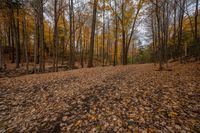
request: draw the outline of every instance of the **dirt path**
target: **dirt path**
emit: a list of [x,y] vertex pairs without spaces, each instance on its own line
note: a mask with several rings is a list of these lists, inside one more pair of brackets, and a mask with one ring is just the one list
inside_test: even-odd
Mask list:
[[176,65],[172,71],[163,71],[165,72],[154,71],[152,65],[148,64],[146,65],[136,65],[111,67],[74,70],[74,71],[35,75],[24,76],[16,78],[6,79],[0,79],[0,132],[75,132],[143,132],[193,132],[200,132],[200,66],[196,64]]

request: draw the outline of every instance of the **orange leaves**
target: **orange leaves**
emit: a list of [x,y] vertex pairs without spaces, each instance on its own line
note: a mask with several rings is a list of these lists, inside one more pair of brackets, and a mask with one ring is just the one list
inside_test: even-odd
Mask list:
[[178,114],[175,112],[169,112],[168,115],[168,117],[173,118],[177,116]]

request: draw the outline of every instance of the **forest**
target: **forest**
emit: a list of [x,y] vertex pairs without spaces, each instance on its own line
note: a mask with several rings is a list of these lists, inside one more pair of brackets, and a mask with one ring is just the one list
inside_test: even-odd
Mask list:
[[169,133],[179,132],[183,133],[192,132],[196,133],[200,132],[200,44],[200,13],[199,0],[0,0],[0,132],[4,133],[15,132],[19,133],[26,132],[50,133],[63,132],[116,132],[123,133],[127,132],[150,133],[164,132]]
[[27,73],[33,73],[49,71],[58,71],[59,68],[70,69],[85,67],[101,66],[110,65],[144,63],[148,63],[152,62],[161,64],[159,69],[162,69],[163,64],[167,64],[170,59],[179,59],[181,63],[188,57],[193,57],[198,58],[200,53],[199,34],[200,23],[199,20],[199,4],[198,0],[183,0],[179,1],[175,0],[170,1],[140,0],[132,1],[128,0],[116,1],[102,0],[96,1],[78,0],[74,1],[60,0],[36,0],[32,1],[22,0],[1,0],[1,11],[0,15],[1,21],[0,48],[0,69],[11,69],[24,68]]

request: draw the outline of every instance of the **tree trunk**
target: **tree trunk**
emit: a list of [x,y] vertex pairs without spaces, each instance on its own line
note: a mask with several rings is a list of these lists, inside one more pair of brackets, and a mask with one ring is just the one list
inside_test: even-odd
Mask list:
[[50,48],[49,46],[48,55],[50,59],[51,57],[51,28],[49,24],[49,30],[48,34],[49,42]]
[[106,64],[110,64],[110,55],[109,57],[110,51],[110,44],[111,46],[110,37],[110,21],[108,18],[108,25],[107,23],[108,28],[107,31],[108,29],[107,34],[108,34],[107,41],[107,45],[106,58],[106,63],[104,64],[108,65]]
[[62,65],[64,65],[65,49],[65,46],[67,33],[66,24],[65,20],[64,11],[63,12],[63,20],[64,30],[64,34],[62,42]]
[[122,23],[121,21],[122,25],[121,23],[122,27],[122,63],[123,65],[127,65],[127,60],[126,45],[126,34],[124,26],[124,1],[122,4],[122,10],[121,8],[122,12]]
[[195,40],[197,40],[198,36],[198,12],[199,8],[198,10],[199,0],[196,0],[196,5],[195,18]]
[[[178,48],[177,49],[176,38],[177,32],[176,34],[177,27],[176,29],[176,24],[177,14],[176,16],[177,12],[177,8],[176,1],[174,1],[174,21],[173,19],[174,23],[174,28],[173,26],[174,30],[173,33],[174,31],[173,36],[174,49],[172,50],[174,50],[173,53],[175,53],[175,52]],[[177,55],[173,54],[173,58],[175,58],[175,56]]]
[[75,35],[74,30],[74,26],[73,19],[74,21],[73,16],[74,18],[73,13],[73,0],[69,0],[70,5],[69,3],[70,8],[69,6],[70,12],[69,10],[70,20],[70,67],[73,68],[74,68],[75,62],[74,47],[74,40],[75,42],[74,37],[74,33]]
[[[113,66],[116,66],[118,62],[117,59],[118,45],[118,18],[116,14],[115,17],[115,40],[114,53],[114,61]],[[117,10],[117,4],[115,0],[115,13]]]
[[96,41],[97,39],[96,44],[96,55],[98,61],[99,59],[99,38],[97,33]]
[[179,22],[179,26],[178,39],[178,49],[179,53],[178,51],[179,55],[180,63],[182,63],[182,53],[183,49],[182,51],[182,45],[181,47],[182,43],[181,45],[182,41],[183,27],[183,23],[185,8],[185,4],[186,0],[183,0],[180,6]]
[[[38,19],[40,18],[37,18],[37,31],[36,29],[37,37],[37,47],[36,51],[37,59],[36,57],[37,61],[36,59],[36,64],[40,64],[39,63],[40,58],[39,60],[40,57],[40,51],[39,53],[40,49],[40,41],[39,36],[40,38],[40,32],[38,31],[40,31],[39,27],[40,23],[39,25],[39,20]],[[37,16],[39,16],[38,14]]]
[[14,24],[14,19],[12,16],[11,23],[11,33],[12,47],[12,59],[11,63],[14,63],[15,61],[15,40],[14,33],[15,35]]
[[[103,51],[102,55],[103,53],[102,59],[103,67],[105,64],[105,10],[103,9]],[[105,0],[103,0],[103,7],[104,9],[105,7]]]
[[153,58],[154,66],[156,66],[156,42],[157,44],[156,39],[156,33],[154,23],[154,16],[152,16],[151,21],[152,34],[153,42],[153,47],[152,45],[153,49],[152,47],[153,53]]
[[35,18],[35,30],[34,43],[34,73],[38,72],[37,71],[38,57],[38,53],[37,55],[38,51],[37,53],[38,49],[38,42],[39,44],[38,39],[38,20],[36,19],[38,19],[36,15]]
[[[134,17],[134,20],[132,25],[130,37],[129,36],[128,41],[126,45],[126,55],[127,57],[125,57],[128,58],[128,53],[129,48],[134,32],[136,23],[139,13],[141,9],[141,7],[140,7],[142,4],[143,0],[139,0],[138,4],[137,8],[138,7],[137,11]],[[127,62],[126,65],[128,63],[127,60],[126,58],[126,61]]]
[[54,46],[55,50],[54,48],[55,52],[54,65],[53,67],[55,72],[56,71],[57,73],[58,69],[58,21],[57,6],[58,6],[57,3],[59,1],[55,0],[54,1],[54,33],[53,38],[54,42]]
[[132,45],[132,65],[134,62],[134,42]]
[[160,15],[159,6],[158,0],[156,0],[156,14],[157,22],[158,32],[157,30],[158,34],[157,32],[158,37],[158,41],[159,53],[159,70],[162,70],[163,69],[162,64],[163,59],[162,61],[163,58],[162,57],[162,52],[163,54],[162,49],[161,36],[161,32],[160,27],[161,25],[160,24],[160,20],[159,13]]
[[80,29],[80,62],[82,69],[84,67],[83,56],[83,52],[82,39],[82,26]]
[[2,48],[2,41],[0,39],[0,70],[1,70],[3,65],[2,60],[2,51],[3,53]]
[[26,71],[28,75],[29,69],[29,63],[28,54],[27,41],[27,37],[26,24],[26,19],[24,14],[23,19],[23,39],[24,51],[25,55],[26,67]]
[[40,71],[43,72],[45,71],[45,67],[44,58],[45,57],[44,50],[44,28],[43,17],[44,19],[43,14],[43,0],[40,0],[39,9],[40,9],[39,12],[40,10],[39,15],[40,13],[39,18],[39,29],[40,37],[39,35],[40,47],[40,62],[39,60],[40,64]]
[[12,57],[11,48],[11,24],[9,24],[8,33],[7,34],[8,40],[9,54],[9,60],[13,59],[10,57]]
[[198,9],[199,4],[199,0],[196,0],[196,5],[195,18],[195,38],[194,36],[195,40],[195,44],[197,49],[196,50],[196,60],[198,60],[198,56],[200,56],[200,45],[197,43],[199,42],[198,39],[199,41],[198,34],[198,13],[199,7]]
[[16,33],[15,31],[16,45],[16,68],[17,68],[21,67],[19,66],[20,60],[20,38],[19,23],[19,3],[17,0],[17,27],[15,27],[16,31],[15,29]]
[[62,48],[62,59],[61,64],[64,65],[64,57],[65,49],[64,44],[65,46],[65,41],[64,36],[61,40]]
[[126,56],[126,35],[123,27],[122,29],[122,63],[123,65],[127,65]]
[[92,28],[91,31],[90,45],[89,58],[88,63],[88,67],[93,67],[93,60],[94,46],[95,31],[96,20],[97,6],[97,4],[98,0],[94,0],[93,11],[93,12],[92,27],[90,28]]

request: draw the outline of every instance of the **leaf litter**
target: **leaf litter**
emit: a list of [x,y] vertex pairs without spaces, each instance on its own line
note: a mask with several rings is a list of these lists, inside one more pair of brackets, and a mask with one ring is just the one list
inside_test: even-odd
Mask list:
[[183,133],[192,132],[200,132],[200,77],[199,64],[191,64],[173,66],[173,71],[164,71],[162,72],[153,70],[152,64],[140,65],[133,65],[113,67],[100,67],[88,69],[82,69],[65,72],[31,75],[13,78],[4,78],[0,79],[0,132],[48,132],[122,132],[179,132]]

